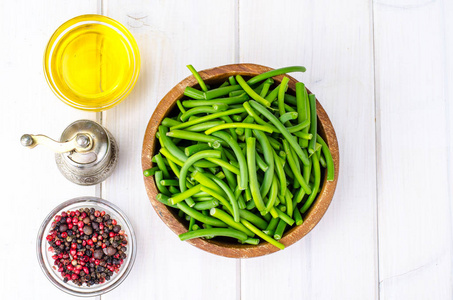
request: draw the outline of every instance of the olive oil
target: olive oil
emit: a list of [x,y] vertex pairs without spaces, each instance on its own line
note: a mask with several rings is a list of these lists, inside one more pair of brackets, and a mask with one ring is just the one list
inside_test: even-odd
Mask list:
[[[136,81],[139,67],[137,63],[138,49],[132,37],[129,32],[123,33],[109,23],[96,21],[92,22],[82,20],[66,28],[55,40],[51,48],[46,52],[49,56],[45,63],[45,67],[49,83],[56,94],[66,103],[77,108],[96,111],[106,109],[118,103],[129,93]],[[127,30],[115,21],[102,16],[90,15],[96,17],[113,21],[113,25],[120,25],[122,29]]]

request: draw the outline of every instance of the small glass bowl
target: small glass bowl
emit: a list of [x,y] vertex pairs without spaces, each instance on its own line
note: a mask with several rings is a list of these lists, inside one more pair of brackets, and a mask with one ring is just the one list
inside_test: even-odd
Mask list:
[[[124,281],[132,269],[136,256],[136,239],[134,231],[130,222],[121,210],[113,204],[100,198],[87,196],[85,197],[80,197],[69,200],[59,205],[50,212],[43,222],[39,230],[36,247],[38,260],[41,268],[45,275],[56,287],[65,292],[72,295],[85,297],[101,295],[114,289]],[[46,239],[55,216],[63,211],[76,210],[81,208],[93,208],[100,211],[104,211],[111,216],[111,218],[115,219],[125,232],[128,241],[126,254],[127,255],[118,273],[114,273],[109,280],[101,284],[93,285],[89,287],[85,285],[78,286],[69,281],[65,283],[60,273],[52,267],[54,262],[52,258],[53,252],[48,251],[49,245]]]
[[[102,15],[89,14],[79,16],[67,21],[59,27],[51,37],[45,49],[43,64],[45,77],[50,88],[59,99],[71,107],[88,111],[101,111],[109,109],[123,101],[131,92],[137,81],[140,69],[140,55],[136,41],[128,29],[117,21]],[[91,78],[92,88],[88,88],[89,84],[81,78]],[[99,73],[97,78],[92,78],[95,72]],[[95,61],[94,57],[98,57],[99,67]],[[122,63],[114,68],[115,62]],[[75,74],[84,74],[79,76]]]

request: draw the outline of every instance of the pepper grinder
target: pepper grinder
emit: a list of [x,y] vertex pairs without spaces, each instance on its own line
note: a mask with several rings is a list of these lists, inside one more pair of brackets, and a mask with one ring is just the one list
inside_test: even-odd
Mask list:
[[48,147],[55,152],[55,158],[57,166],[61,173],[69,180],[74,183],[81,185],[94,185],[103,181],[112,174],[117,164],[118,158],[118,147],[114,138],[108,130],[96,122],[89,120],[78,120],[69,125],[63,132],[59,143],[44,135],[36,135],[24,134],[21,138],[22,145],[31,149],[40,144]]

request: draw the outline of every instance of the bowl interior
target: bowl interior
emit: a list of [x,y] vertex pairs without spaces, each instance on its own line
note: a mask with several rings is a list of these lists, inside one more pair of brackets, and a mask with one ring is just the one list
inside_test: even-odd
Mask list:
[[[328,144],[333,156],[335,165],[335,181],[327,181],[323,169],[322,176],[322,188],[317,198],[308,211],[303,215],[304,223],[299,226],[295,226],[288,230],[280,241],[286,246],[291,245],[309,232],[319,221],[327,209],[333,196],[338,176],[339,161],[338,152],[338,145],[333,127],[327,115],[321,105],[317,101],[318,125],[318,132]],[[142,157],[143,170],[152,167],[151,157],[159,151],[159,147],[155,137],[158,126],[164,118],[175,114],[176,100],[182,99],[185,86],[199,87],[193,76],[189,76],[172,89],[160,102],[149,122],[145,135]],[[216,238],[210,240],[198,239],[188,240],[188,242],[206,251],[223,256],[239,258],[256,257],[277,251],[279,249],[262,240],[258,246],[238,244],[235,240],[227,238]],[[205,82],[212,87],[218,86],[231,76],[241,74],[245,79],[273,69],[262,66],[250,64],[237,64],[229,65],[199,72]],[[177,235],[187,231],[188,227],[188,222],[178,216],[177,211],[159,202],[155,198],[158,192],[153,177],[147,177],[144,182],[151,202],[160,217]],[[288,93],[295,95],[295,78],[285,75],[290,78]],[[283,75],[274,77],[275,87],[281,82]]]
[[[94,296],[103,294],[113,289],[121,283],[127,276],[131,270],[135,260],[136,252],[136,247],[135,234],[130,223],[125,215],[114,205],[102,199],[94,197],[80,197],[64,202],[53,210],[46,218],[43,222],[38,234],[37,249],[38,260],[43,271],[51,282],[60,289],[72,295],[81,296]],[[89,287],[85,285],[81,286],[77,286],[70,281],[65,283],[61,275],[54,266],[53,252],[48,251],[49,247],[46,237],[49,231],[55,216],[63,211],[76,210],[82,208],[95,208],[96,210],[103,211],[110,214],[111,218],[115,219],[125,232],[128,242],[125,260],[118,273],[114,273],[109,281],[102,284],[93,285]]]

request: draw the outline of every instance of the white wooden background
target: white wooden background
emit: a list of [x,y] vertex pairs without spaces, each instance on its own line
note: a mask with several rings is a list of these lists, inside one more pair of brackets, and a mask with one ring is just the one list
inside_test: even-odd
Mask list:
[[[134,268],[124,284],[100,299],[417,299],[452,299],[453,295],[453,195],[453,0],[349,0],[257,1],[248,0],[200,1],[153,0],[43,1],[0,1],[0,126],[2,142],[0,156],[2,168],[1,191],[0,299],[68,299],[72,298],[52,286],[39,269],[35,252],[36,235],[41,221],[51,209],[64,200],[83,195],[100,196],[120,206],[132,220],[137,233],[139,250]],[[252,62],[276,68],[291,65],[305,65],[308,72],[294,75],[315,93],[333,121],[339,141],[341,161],[340,181],[333,202],[321,222],[307,237],[284,251],[266,257],[244,260],[228,259],[211,255],[180,241],[159,219],[147,199],[141,174],[140,155],[144,130],[156,105],[169,89],[190,73],[184,65],[193,64],[198,70],[238,62]],[[110,110],[97,114],[78,111],[63,104],[51,92],[45,81],[42,69],[43,50],[53,31],[68,18],[87,13],[103,14],[122,22],[134,35],[141,51],[142,67],[137,86],[125,102]],[[53,155],[42,147],[31,151],[20,146],[19,139],[22,133],[44,133],[57,139],[67,124],[82,118],[98,120],[112,132],[121,146],[119,164],[114,174],[101,185],[90,187],[76,186],[62,177],[55,165]]]

